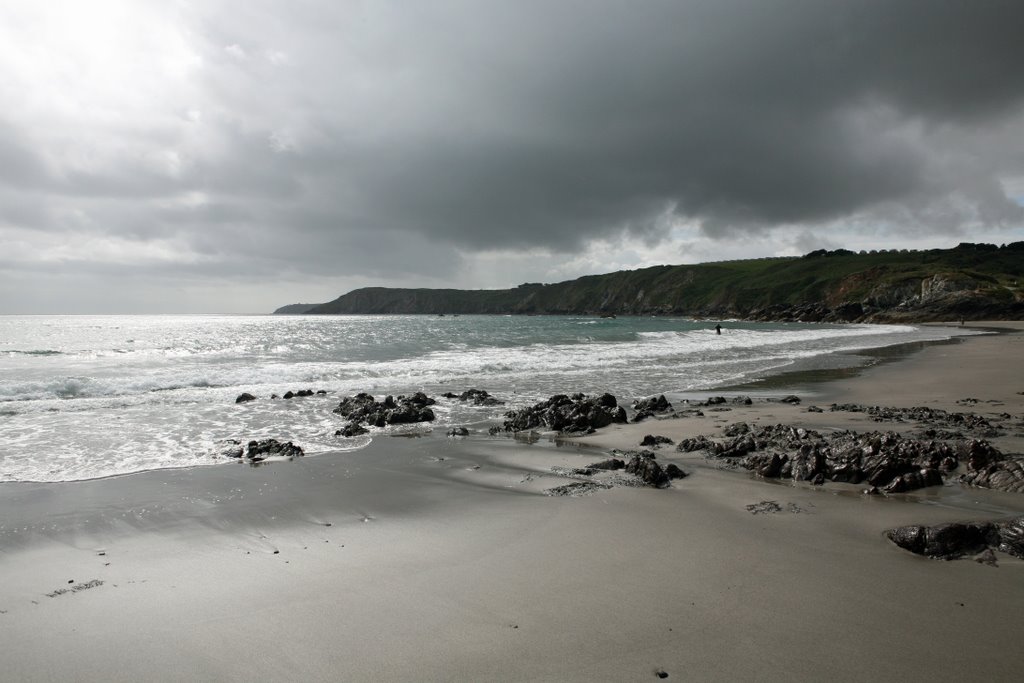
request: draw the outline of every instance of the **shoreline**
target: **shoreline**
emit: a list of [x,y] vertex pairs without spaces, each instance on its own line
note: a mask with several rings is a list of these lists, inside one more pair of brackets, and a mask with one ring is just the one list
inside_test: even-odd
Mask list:
[[[713,388],[677,389],[665,392],[673,396],[685,397],[727,392],[757,392],[764,393],[815,385],[857,375],[866,368],[906,356],[930,345],[958,343],[960,336],[943,339],[895,342],[889,345],[823,352],[808,358],[799,358],[783,365],[761,370],[743,380]],[[21,479],[10,478],[18,475],[6,474],[0,486],[51,483],[55,484],[93,481],[126,476],[135,476],[153,472],[211,466],[221,466],[231,461],[182,464],[166,462],[149,463],[147,469],[107,472],[88,475],[65,473],[75,477],[66,479],[32,478],[34,474],[23,474]],[[334,448],[323,449],[321,444],[309,455],[316,457],[331,455],[361,448],[334,444]],[[453,422],[445,427],[465,425],[481,425],[490,420],[500,425],[500,418],[496,415],[485,419],[472,418],[466,422]],[[293,440],[300,445],[307,445],[302,435],[283,436],[271,433],[264,435]],[[602,384],[586,389],[600,393],[609,389],[619,395],[616,387]],[[421,390],[437,393],[446,389],[447,385],[443,382]],[[644,398],[648,394],[619,397],[625,406],[629,400]],[[251,436],[243,432],[228,435],[246,440]],[[375,439],[394,435],[386,431],[374,434]],[[569,385],[554,390],[578,391],[576,387]],[[951,327],[944,323],[935,323],[932,327],[942,329]],[[545,393],[536,395],[536,400],[543,400],[551,394]],[[405,388],[406,393],[420,389]],[[399,390],[386,393],[403,393]],[[858,325],[869,327],[873,324]]]
[[[534,443],[509,438],[379,437],[365,449],[274,463],[164,470],[79,482],[16,485],[0,503],[0,630],[6,642],[0,665],[17,680],[487,680],[644,680],[665,671],[673,679],[862,679],[865,666],[909,679],[1011,678],[1017,673],[1012,656],[1024,617],[1016,607],[1024,596],[1024,561],[1000,553],[998,568],[966,560],[943,562],[908,554],[881,536],[891,526],[997,518],[1024,513],[1024,495],[948,486],[883,497],[864,496],[847,484],[813,487],[717,469],[698,455],[659,450],[658,461],[678,463],[690,476],[663,490],[616,487],[577,498],[545,497],[543,491],[570,480],[550,468],[585,466],[613,448],[635,448],[644,434],[713,434],[734,421],[865,431],[886,428],[858,413],[806,413],[811,402],[856,402],[907,407],[917,405],[1024,416],[1024,375],[1001,360],[1021,357],[1023,323],[1008,334],[969,337],[956,344],[935,344],[894,361],[858,369],[856,376],[818,382],[800,407],[765,400],[696,418],[658,419],[606,428],[591,436]],[[1019,429],[991,441],[1007,452],[1024,452]],[[841,661],[808,652],[814,644],[845,653]],[[776,514],[752,514],[747,506],[778,501]]]

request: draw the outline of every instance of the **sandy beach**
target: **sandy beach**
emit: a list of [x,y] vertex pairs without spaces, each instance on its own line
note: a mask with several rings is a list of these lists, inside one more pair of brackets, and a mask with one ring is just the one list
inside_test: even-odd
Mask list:
[[[609,450],[636,448],[645,435],[718,437],[728,423],[784,424],[818,430],[913,430],[914,423],[879,424],[864,413],[828,411],[830,403],[933,408],[992,416],[1010,414],[1013,427],[989,441],[1006,453],[1024,453],[1024,324],[997,322],[1003,333],[938,344],[845,378],[811,383],[799,378],[692,397],[750,395],[753,403],[693,416],[611,426],[585,438],[530,441],[476,434],[466,439],[449,439],[439,430],[421,436],[377,438],[365,450],[248,467],[242,464],[153,472],[90,482],[0,485],[0,671],[11,681],[185,681],[204,680],[403,681],[864,680],[1014,680],[1019,674],[1019,639],[1024,630],[1024,561],[997,552],[998,565],[927,559],[895,547],[883,534],[896,525],[1003,519],[1024,513],[1024,496],[948,484],[896,495],[862,495],[863,486],[763,480],[745,471],[722,470],[699,454],[659,449],[658,462],[675,463],[690,475],[664,490],[618,486],[578,497],[551,497],[543,491],[570,481],[551,468],[577,468],[605,458]],[[756,515],[747,507],[769,501],[779,510]],[[802,398],[798,406],[776,400],[791,393]]]

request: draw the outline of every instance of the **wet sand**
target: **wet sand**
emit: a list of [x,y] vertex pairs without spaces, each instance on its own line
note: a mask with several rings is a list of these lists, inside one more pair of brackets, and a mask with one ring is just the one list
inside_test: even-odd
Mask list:
[[[530,443],[504,438],[447,439],[440,430],[420,438],[378,438],[363,451],[252,466],[239,465],[156,472],[89,483],[0,485],[0,669],[9,681],[343,680],[659,680],[710,680],[1015,679],[1020,633],[1024,632],[1024,562],[1000,554],[998,568],[966,560],[943,562],[910,555],[885,540],[883,530],[901,524],[1000,518],[1024,512],[1024,497],[950,485],[890,497],[861,496],[856,487],[791,485],[716,469],[698,456],[662,449],[659,460],[678,464],[692,475],[664,490],[617,487],[577,498],[547,497],[542,491],[569,481],[550,471],[553,466],[578,467],[603,458],[610,447],[636,447],[644,434],[715,435],[722,425],[741,420],[828,428],[879,429],[861,413],[806,413],[807,405],[853,402],[892,406],[923,406],[1024,416],[1023,334],[1004,334],[933,347],[840,381],[800,386],[801,407],[771,401],[791,391],[750,389],[753,406],[685,418],[611,427],[583,440]],[[1021,436],[1012,434],[993,440],[1001,449],[1021,453]],[[777,501],[780,512],[753,515],[746,506]]]

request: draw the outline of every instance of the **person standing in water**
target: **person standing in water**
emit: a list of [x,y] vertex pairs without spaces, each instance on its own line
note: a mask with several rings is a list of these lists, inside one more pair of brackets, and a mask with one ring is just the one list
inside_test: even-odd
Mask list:
[[716,324],[715,328],[716,332],[717,335],[721,335],[721,331],[722,329],[720,324]]

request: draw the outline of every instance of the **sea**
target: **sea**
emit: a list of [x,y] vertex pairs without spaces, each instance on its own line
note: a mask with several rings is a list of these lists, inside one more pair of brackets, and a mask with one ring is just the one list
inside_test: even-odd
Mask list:
[[[672,401],[724,387],[763,380],[797,368],[824,368],[864,361],[857,352],[911,343],[943,340],[969,332],[955,328],[901,325],[843,325],[720,321],[722,332],[716,335],[715,322],[665,317],[486,316],[401,316],[80,315],[74,316],[0,316],[0,482],[61,482],[109,477],[151,470],[224,464],[224,441],[270,438],[293,441],[311,455],[359,450],[381,435],[429,430],[442,435],[452,426],[468,426],[479,431],[500,422],[504,411],[534,403],[558,393],[613,393],[622,404],[662,393]],[[435,423],[379,429],[353,439],[334,435],[345,420],[331,411],[343,397],[365,391],[380,399],[420,391],[437,399]],[[470,388],[486,390],[506,405],[479,408],[441,397],[446,391],[458,394]],[[270,398],[305,389],[327,392],[293,399]],[[235,398],[245,391],[258,399],[236,404]]]

